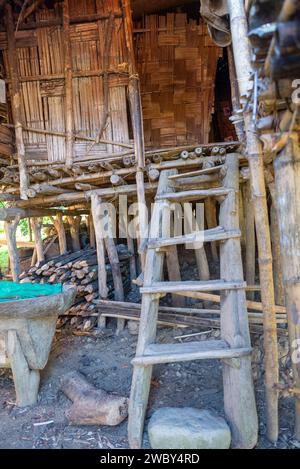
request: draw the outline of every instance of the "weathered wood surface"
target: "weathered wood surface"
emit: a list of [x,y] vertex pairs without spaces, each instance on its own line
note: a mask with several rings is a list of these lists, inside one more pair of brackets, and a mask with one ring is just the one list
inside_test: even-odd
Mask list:
[[[264,173],[264,163],[261,143],[256,134],[252,111],[249,107],[244,114],[244,125],[247,144],[247,153],[250,172],[251,190],[253,202],[258,250],[261,291],[261,295],[264,311],[264,321],[265,377],[267,413],[267,432],[269,440],[276,442],[278,438],[278,393],[277,388],[279,376],[278,369],[278,353],[275,314],[275,301],[272,264],[272,257],[268,211]],[[241,98],[242,107],[252,87],[250,80],[252,71],[250,47],[248,35],[248,27],[243,0],[227,0],[229,11],[236,76]]]
[[119,424],[127,417],[128,411],[128,398],[108,393],[102,389],[98,389],[86,381],[83,374],[73,371],[66,374],[61,381],[61,389],[74,404],[67,410],[66,415],[72,425],[103,425],[114,426]]
[[[240,357],[240,367],[236,368],[224,363],[223,368],[224,408],[232,433],[232,446],[238,448],[252,448],[256,445],[258,434],[258,424],[251,365],[251,357]],[[221,292],[221,337],[233,348],[237,347],[250,348],[250,340],[245,291],[241,289]],[[227,230],[239,229],[239,211],[238,207],[239,171],[238,155],[231,154],[226,159],[227,172],[223,182],[225,188],[230,189],[230,192],[220,207],[219,224]],[[240,241],[236,239],[229,239],[220,246],[220,275],[224,282],[243,280],[243,272]]]
[[[131,389],[129,408],[128,435],[129,443],[132,448],[139,448],[141,444],[145,415],[150,387],[152,366],[144,367],[135,366],[134,368]],[[142,355],[147,345],[155,341],[159,299],[150,294],[148,295],[143,295],[142,304],[143,315],[140,322],[139,337],[136,351],[136,355]],[[155,281],[159,281],[162,276],[163,263],[164,257],[164,253],[157,253],[153,250],[148,250],[146,257],[144,283],[145,286],[150,285]],[[161,218],[163,214],[164,201],[158,201],[154,207],[152,215],[149,236],[152,238],[157,238],[161,236]],[[168,176],[175,174],[175,170],[162,171],[159,182],[158,194],[162,194],[166,191],[170,190],[167,184]]]
[[[299,189],[300,173],[300,154],[297,140],[290,139],[286,147],[277,157],[274,162],[276,195],[280,240],[280,244],[283,275],[283,280],[285,289],[290,345],[292,354],[298,350],[300,337],[300,288],[299,284],[300,270],[300,250],[299,239],[300,225],[299,221],[300,211],[299,203],[300,197]],[[295,394],[295,437],[300,440],[300,396]],[[296,388],[300,388],[300,365],[297,359],[292,360],[293,376]]]

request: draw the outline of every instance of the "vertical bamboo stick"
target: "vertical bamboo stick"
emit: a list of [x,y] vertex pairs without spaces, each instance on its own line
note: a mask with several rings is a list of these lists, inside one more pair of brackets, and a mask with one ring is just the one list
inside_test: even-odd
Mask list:
[[[267,418],[267,434],[269,439],[274,442],[278,440],[278,392],[276,388],[278,381],[278,357],[276,324],[271,245],[264,175],[264,167],[261,144],[256,135],[251,109],[244,113],[244,122],[247,141],[247,152],[249,164],[251,181],[251,188],[255,218],[258,249],[262,305],[263,303],[265,365],[266,406]],[[252,70],[250,56],[250,47],[248,38],[247,23],[243,0],[227,0],[230,17],[232,40],[236,72],[241,97],[246,98],[250,87],[250,75]]]
[[20,273],[20,261],[17,247],[16,236],[16,230],[19,222],[19,218],[14,220],[6,221],[4,223],[4,228],[5,232],[8,251],[10,263],[10,268],[14,282],[18,282]]
[[73,95],[72,72],[72,60],[70,38],[70,21],[69,4],[69,0],[64,0],[63,11],[63,26],[64,60],[65,86],[65,120],[66,142],[66,166],[71,168],[73,160]]
[[[129,73],[129,80],[128,93],[130,104],[131,118],[134,137],[135,156],[137,167],[136,179],[137,187],[137,196],[139,204],[139,242],[142,243],[144,239],[148,237],[147,233],[148,225],[146,205],[144,183],[144,176],[145,158],[144,139],[142,109],[140,93],[140,86],[139,77],[136,70],[135,57],[133,42],[133,27],[130,0],[122,0],[122,4],[124,15],[124,23],[125,27],[126,43],[128,51]],[[145,256],[142,252],[140,255],[142,270],[144,269]]]
[[12,7],[10,4],[6,4],[6,24],[8,48],[8,58],[11,81],[12,111],[15,130],[15,136],[20,179],[20,193],[21,199],[27,200],[28,198],[27,194],[28,186],[28,178],[25,159],[25,150],[23,138],[21,105],[21,95],[19,79],[17,50],[16,45]]
[[[253,205],[251,194],[251,190],[250,183],[247,181],[243,186],[243,198],[245,206],[245,222],[246,228],[245,232],[246,238],[246,281],[248,285],[255,285],[255,254],[256,250],[255,237],[255,225]],[[254,299],[254,292],[248,292],[247,297],[250,301]]]

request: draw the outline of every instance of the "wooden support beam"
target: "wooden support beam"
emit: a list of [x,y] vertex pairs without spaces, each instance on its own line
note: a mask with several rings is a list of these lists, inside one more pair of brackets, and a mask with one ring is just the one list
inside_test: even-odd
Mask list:
[[[91,211],[95,233],[96,245],[97,252],[98,274],[98,287],[99,297],[102,299],[107,299],[108,295],[107,275],[106,268],[105,253],[105,249],[103,233],[103,224],[101,210],[101,200],[99,196],[92,193],[91,196]],[[106,320],[102,321],[99,315],[98,324],[99,327],[105,327],[106,323]]]
[[90,213],[88,217],[88,227],[89,237],[90,247],[92,248],[96,248],[96,243],[95,230],[94,226],[92,213]]
[[64,0],[63,9],[63,33],[64,55],[64,62],[65,84],[65,117],[66,139],[66,166],[70,168],[73,162],[73,95],[72,72],[72,60],[70,40],[70,23],[69,0]]
[[68,223],[70,228],[70,233],[72,242],[72,246],[73,252],[79,251],[81,249],[79,233],[81,221],[81,217],[79,216],[67,216]]
[[[286,296],[286,305],[288,321],[290,347],[292,358],[299,348],[300,338],[300,285],[299,281],[300,275],[300,207],[299,203],[300,197],[300,156],[299,143],[296,139],[290,139],[287,145],[276,158],[274,162],[276,193],[280,238],[281,254],[283,273],[283,278]],[[300,441],[300,396],[295,394],[295,436]],[[294,384],[296,388],[300,388],[300,364],[298,359],[292,359],[292,363]]]
[[[116,188],[111,187],[87,192],[71,192],[67,194],[60,194],[53,196],[41,196],[34,199],[26,200],[28,201],[22,200],[16,201],[14,205],[17,207],[24,208],[40,205],[46,206],[47,205],[58,206],[62,204],[67,205],[78,202],[86,201],[90,196],[93,193],[103,198],[115,196],[122,194],[126,194],[130,196],[136,196],[137,190],[137,185],[133,184],[129,185],[119,186]],[[152,193],[156,192],[157,188],[157,183],[145,183],[145,189],[146,193]]]
[[[129,75],[128,95],[130,104],[131,119],[134,137],[134,142],[135,158],[137,166],[136,178],[137,192],[137,197],[139,205],[139,243],[142,244],[144,240],[148,238],[148,225],[146,205],[144,181],[145,155],[144,135],[140,87],[139,77],[137,73],[135,59],[135,54],[133,42],[133,29],[132,14],[130,0],[122,0],[122,8],[123,8],[126,42],[128,53]],[[145,260],[145,253],[140,254],[141,265],[143,271]]]
[[8,47],[8,56],[9,70],[11,78],[12,111],[15,130],[15,137],[19,170],[20,180],[20,197],[25,200],[27,199],[28,179],[25,157],[25,150],[23,138],[22,121],[21,100],[20,85],[18,77],[19,74],[18,69],[18,61],[15,36],[13,13],[11,4],[7,3],[5,6],[6,16],[6,23]]
[[20,268],[20,261],[17,247],[16,236],[16,232],[17,228],[20,218],[16,217],[14,220],[4,221],[4,227],[10,263],[10,267],[12,275],[13,281],[18,282],[20,273],[21,273]]
[[40,219],[36,218],[31,218],[31,224],[34,237],[35,245],[35,249],[37,258],[37,262],[39,263],[45,260],[42,237],[41,236],[41,223]]
[[[113,232],[112,228],[111,215],[108,211],[103,221],[105,223],[106,231],[104,235],[104,242],[107,253],[112,270],[113,281],[114,285],[114,297],[115,301],[124,301],[124,291],[122,277],[117,249],[114,241]],[[122,319],[118,319],[117,324],[117,333],[121,332],[124,328],[126,322]]]
[[59,243],[60,254],[62,255],[67,253],[68,249],[67,250],[67,245],[66,234],[63,221],[63,217],[61,213],[59,211],[53,219],[53,222],[58,235]]

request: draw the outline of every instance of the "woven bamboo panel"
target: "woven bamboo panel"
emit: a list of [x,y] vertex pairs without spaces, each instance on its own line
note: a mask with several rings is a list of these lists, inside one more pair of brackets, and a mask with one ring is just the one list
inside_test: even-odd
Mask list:
[[[56,3],[54,9],[40,8],[30,20],[40,22],[51,20],[58,20],[56,25],[38,28],[34,31],[22,31],[17,34],[17,42],[19,73],[21,78],[23,121],[25,126],[36,129],[65,132],[65,106],[64,54],[62,16],[62,3]],[[114,70],[126,70],[127,54],[123,18],[115,17],[113,20],[112,35],[108,54],[104,50],[108,19],[103,19],[91,22],[70,24],[70,36],[73,76],[72,82],[73,100],[73,133],[85,137],[97,138],[105,114],[104,105],[104,91],[103,72]],[[109,74],[108,85],[108,116],[101,138],[116,142],[129,142],[126,90],[129,77],[125,75]],[[48,160],[64,162],[66,155],[66,142],[63,136],[47,135],[24,131],[24,139],[27,159],[44,159],[46,150]],[[118,0],[69,0],[70,18],[94,15],[122,14]],[[89,156],[104,156],[109,153],[122,151],[121,147],[99,144],[92,147],[90,143],[74,140],[74,159],[80,159]],[[0,50],[2,50],[7,77],[9,79],[6,33],[0,33]],[[97,72],[98,76],[77,76],[89,71]],[[104,56],[108,55],[108,61]]]
[[208,35],[207,29],[203,23],[198,24],[193,20],[188,20],[186,14],[178,13],[172,13],[164,16],[152,15],[146,16],[143,21],[136,24],[135,44],[138,70],[141,78],[142,101],[145,135],[145,142],[147,146],[158,147],[183,145],[195,142],[208,143],[211,118],[214,108],[214,87],[217,61],[221,54],[221,50],[213,44]]

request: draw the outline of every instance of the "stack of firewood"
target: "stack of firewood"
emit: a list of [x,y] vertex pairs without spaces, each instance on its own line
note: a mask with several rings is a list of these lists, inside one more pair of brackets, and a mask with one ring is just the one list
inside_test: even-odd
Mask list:
[[[83,317],[87,318],[95,312],[96,306],[93,302],[98,296],[98,274],[97,255],[95,249],[88,248],[80,251],[59,256],[41,263],[30,268],[27,272],[23,272],[20,276],[20,281],[23,283],[27,282],[36,283],[48,283],[53,284],[57,283],[74,285],[77,289],[77,295],[74,303],[67,313],[67,317],[60,321],[64,324],[69,318],[73,325],[78,323],[82,324],[82,320],[77,321],[71,318],[78,317]],[[129,260],[131,256],[125,245],[120,244],[117,247],[125,294],[129,292],[131,287],[129,264]],[[108,298],[114,299],[114,287],[111,267],[107,258],[106,263],[108,294]]]

